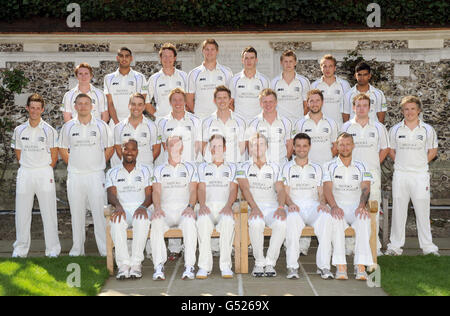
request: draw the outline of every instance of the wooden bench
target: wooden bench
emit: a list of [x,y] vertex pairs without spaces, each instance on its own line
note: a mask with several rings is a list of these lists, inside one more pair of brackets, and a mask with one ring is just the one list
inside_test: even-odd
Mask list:
[[[113,252],[114,244],[111,235],[110,217],[111,217],[114,208],[110,205],[105,206],[104,213],[107,222],[106,231],[107,262],[107,268],[111,276],[114,274],[114,256]],[[240,232],[242,231],[240,226],[242,222],[240,218],[241,212],[238,206],[233,209],[234,212],[235,226],[234,244],[235,254],[235,273],[241,273],[241,261],[242,256],[240,255],[241,251],[241,241]],[[166,238],[181,238],[183,237],[181,229],[169,229],[164,236]],[[127,238],[132,240],[133,234],[132,229],[127,229]],[[217,238],[221,235],[214,229],[211,237]],[[150,229],[149,231],[149,238],[150,236]]]
[[[241,249],[240,269],[240,273],[248,273],[248,247],[250,243],[248,228],[248,205],[246,201],[241,201],[240,208],[241,212],[240,217],[241,224],[239,225],[241,230],[240,234],[241,242],[240,251]],[[377,260],[377,250],[376,227],[376,215],[378,211],[378,205],[376,201],[370,201],[369,204],[370,208],[369,209],[371,225],[371,230],[370,245],[372,252],[374,265],[367,270],[371,271],[376,268]],[[301,236],[305,237],[310,236],[315,236],[313,227],[307,225],[303,230]],[[345,236],[355,236],[355,232],[353,228],[348,227],[345,232]],[[270,228],[266,227],[264,231],[264,236],[271,236],[272,231]]]

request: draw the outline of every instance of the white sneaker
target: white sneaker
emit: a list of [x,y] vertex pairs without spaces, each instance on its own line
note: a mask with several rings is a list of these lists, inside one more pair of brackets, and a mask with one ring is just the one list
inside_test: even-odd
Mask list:
[[398,253],[392,249],[387,249],[385,253],[384,254],[388,256],[399,256],[402,254]]
[[154,281],[159,280],[165,280],[164,268],[165,267],[161,264],[156,267],[155,272],[153,275],[153,279]]
[[119,280],[124,280],[130,278],[130,267],[127,265],[122,265],[119,269],[118,274],[117,272],[116,279]]
[[187,278],[191,280],[193,280],[195,277],[194,270],[195,272],[194,267],[190,266],[186,266],[185,270],[182,275],[182,279],[185,280]]
[[138,279],[142,278],[142,269],[141,265],[136,265],[138,266],[131,266],[129,274],[130,274],[130,278],[134,279]]
[[256,277],[260,277],[264,276],[264,267],[260,266],[257,266],[255,265],[252,272],[252,276]]
[[276,277],[277,275],[277,274],[273,266],[268,265],[268,266],[265,267],[265,270],[264,275],[267,277]]
[[287,274],[287,279],[291,279],[296,278],[294,279],[299,279],[298,270],[299,269],[289,268],[286,270],[288,271]]
[[209,272],[204,269],[200,268],[196,274],[196,278],[199,279],[207,279],[207,278],[210,273],[211,272]]
[[323,269],[318,268],[316,273],[319,274],[320,274],[321,278],[325,280],[328,279],[334,279],[334,276],[330,270],[325,268]]
[[226,269],[222,271],[221,272],[222,278],[226,279],[230,279],[233,278],[234,275],[231,269]]
[[437,257],[440,257],[440,255],[438,251],[433,251],[432,252],[424,253],[426,252],[422,253],[426,256],[427,255],[433,255]]

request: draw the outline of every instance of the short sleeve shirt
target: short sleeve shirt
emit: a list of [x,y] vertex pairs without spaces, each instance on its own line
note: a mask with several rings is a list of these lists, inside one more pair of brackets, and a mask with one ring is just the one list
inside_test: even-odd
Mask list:
[[128,107],[129,101],[130,96],[134,93],[138,93],[147,94],[147,88],[145,76],[141,73],[130,69],[129,73],[125,76],[120,73],[119,70],[113,73],[106,75],[104,79],[104,95],[111,95],[117,115],[119,121],[126,119],[129,115],[129,111]]
[[[92,111],[92,115],[96,118],[101,119],[101,113],[107,111],[107,103],[106,98],[104,94],[101,90],[97,88],[90,84],[90,89],[87,94],[91,98],[93,107]],[[75,99],[81,92],[78,85],[64,94],[63,100],[62,111],[65,112],[71,113],[73,118],[77,117],[77,112],[75,109]]]
[[[243,118],[233,112],[230,111],[230,117],[226,123],[217,117],[217,112],[214,113],[209,117],[203,120],[202,125],[202,134],[203,142],[208,142],[212,135],[217,134],[224,136],[226,141],[225,161],[235,163],[242,162],[242,156],[240,150],[239,144],[245,141],[244,134],[245,134],[246,124]],[[211,163],[211,156],[209,146],[209,142],[205,150],[204,160]]]
[[68,173],[86,173],[102,171],[106,168],[106,164],[104,152],[105,149],[114,146],[114,139],[113,134],[108,125],[104,121],[93,118],[87,125],[80,123],[78,119],[72,119],[63,125],[60,135],[58,147],[68,149],[70,152],[68,166]]
[[293,201],[319,201],[318,188],[322,186],[322,181],[323,173],[322,168],[320,165],[310,162],[303,167],[297,164],[294,159],[285,164],[282,172],[285,183],[289,188],[289,195]]
[[311,83],[311,89],[320,89],[324,97],[322,109],[324,115],[334,120],[338,125],[338,127],[342,126],[343,122],[342,114],[344,98],[345,93],[351,89],[350,84],[344,79],[337,77],[335,82],[330,85],[323,81],[323,77]]
[[147,94],[146,103],[150,103],[153,97],[156,104],[156,111],[154,115],[156,117],[162,117],[167,115],[171,112],[172,108],[169,101],[169,95],[172,90],[176,88],[180,88],[186,91],[187,83],[187,74],[183,71],[175,69],[174,74],[169,76],[164,73],[162,69],[160,71],[152,75],[149,79],[147,85]]
[[394,167],[395,171],[418,172],[427,172],[429,168],[428,163],[428,150],[438,148],[438,142],[436,132],[432,126],[422,121],[420,121],[418,126],[412,130],[402,121],[391,128],[389,132],[390,142],[390,148],[394,149],[396,152]]
[[353,150],[352,155],[355,160],[363,162],[370,171],[380,171],[379,151],[389,147],[388,133],[384,125],[376,121],[369,120],[369,123],[363,127],[354,119],[346,122],[342,127],[342,132],[346,132],[352,135],[355,146]]
[[182,162],[175,166],[175,167],[167,163],[157,166],[154,171],[153,183],[157,183],[161,184],[161,205],[163,209],[171,209],[185,206],[186,208],[189,203],[189,183],[198,182],[198,174],[195,165],[188,162]]
[[243,70],[232,77],[230,84],[231,97],[234,99],[235,112],[241,116],[247,121],[248,121],[256,117],[262,110],[260,106],[259,97],[260,92],[265,88],[269,88],[270,84],[269,79],[264,75],[257,71],[254,77],[250,78],[246,77]]
[[286,142],[292,138],[292,124],[290,120],[281,116],[277,116],[277,119],[271,124],[266,121],[262,113],[251,121],[246,131],[246,142],[250,139],[252,135],[258,132],[265,136],[268,140],[268,144],[267,157],[270,162],[275,162],[279,164],[284,164],[287,160],[287,155]]
[[13,149],[21,151],[20,160],[19,162],[22,167],[29,168],[42,168],[50,165],[52,161],[50,149],[58,147],[57,140],[58,142],[58,135],[56,130],[43,120],[41,120],[37,127],[34,128],[30,126],[29,121],[15,128],[11,142],[11,146]]
[[188,112],[185,112],[185,116],[180,120],[174,119],[171,112],[167,117],[161,118],[157,121],[158,132],[162,143],[165,143],[170,136],[182,136],[183,146],[182,159],[185,161],[192,162],[196,160],[195,153],[195,142],[202,142],[201,120],[196,116]]
[[117,196],[121,205],[126,209],[133,208],[132,212],[145,201],[145,189],[152,185],[152,171],[150,167],[143,164],[137,163],[134,169],[130,172],[127,171],[122,164],[108,170],[106,177],[106,188],[116,187],[117,191]]
[[373,181],[372,175],[363,163],[355,160],[352,160],[351,164],[347,167],[342,163],[341,158],[337,157],[324,165],[324,173],[323,182],[333,182],[333,196],[338,204],[351,205],[358,204],[361,196],[361,183],[365,181]]
[[[369,89],[366,93],[370,99],[370,105],[369,118],[375,121],[378,121],[377,112],[387,112],[387,102],[383,92],[369,84]],[[357,90],[356,85],[348,91],[344,96],[343,110],[342,112],[346,114],[350,114],[350,119],[354,118],[355,114],[353,110],[353,100],[360,92]]]
[[337,138],[338,128],[335,121],[325,116],[324,115],[317,125],[314,120],[310,119],[309,113],[304,118],[298,121],[294,124],[293,130],[293,134],[304,133],[311,137],[311,149],[309,153],[309,158],[311,161],[322,165],[326,162],[332,160],[332,147]]
[[282,172],[278,164],[274,163],[266,163],[261,169],[251,160],[241,164],[237,172],[237,179],[247,179],[249,183],[250,191],[259,208],[269,207],[268,206],[277,208],[278,204],[277,195],[275,185],[278,182],[283,182]]
[[144,164],[153,165],[153,146],[159,143],[158,137],[157,126],[153,121],[143,117],[142,122],[138,125],[136,129],[129,123],[129,119],[124,120],[120,122],[115,126],[114,131],[114,135],[115,145],[121,145],[125,143],[130,139],[135,139],[138,143],[138,151],[137,161]]
[[228,86],[230,80],[233,75],[231,69],[216,62],[216,68],[212,70],[207,69],[203,64],[193,69],[188,75],[188,93],[192,93],[195,94],[194,114],[200,118],[203,119],[211,115],[216,110],[216,106],[214,102],[214,92],[217,86],[222,85]]
[[219,166],[218,166],[213,163],[204,162],[199,165],[198,170],[199,183],[205,183],[206,187],[206,204],[209,205],[217,203],[224,205],[228,200],[230,192],[230,186],[232,182],[237,184],[236,173],[236,164],[225,162]]
[[277,111],[283,116],[289,119],[293,122],[301,118],[303,118],[304,114],[303,101],[307,101],[307,94],[310,89],[310,83],[308,79],[300,74],[296,74],[293,81],[289,84],[283,79],[282,74],[280,74],[272,80],[271,84],[271,88],[277,93]]

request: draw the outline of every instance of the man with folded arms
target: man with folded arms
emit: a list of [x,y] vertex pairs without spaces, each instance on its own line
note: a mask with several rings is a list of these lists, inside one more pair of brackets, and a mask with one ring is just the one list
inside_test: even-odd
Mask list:
[[[151,203],[152,199],[152,189],[151,185],[152,171],[149,166],[137,163],[138,149],[138,144],[136,140],[130,138],[122,147],[123,163],[109,170],[106,177],[106,184],[109,203],[116,208],[111,217],[111,234],[115,247],[115,252],[116,262],[119,269],[116,278],[120,280],[130,278],[138,279],[142,277],[142,271],[141,264],[144,259],[143,253],[147,240],[150,223],[149,215],[147,210]],[[133,227],[133,236],[131,257],[129,254],[127,240],[127,231],[128,227]]]

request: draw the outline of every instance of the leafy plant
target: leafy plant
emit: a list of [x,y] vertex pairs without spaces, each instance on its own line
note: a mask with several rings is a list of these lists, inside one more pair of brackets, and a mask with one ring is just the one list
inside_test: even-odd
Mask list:
[[356,80],[354,76],[355,70],[356,65],[363,61],[369,64],[371,68],[371,84],[374,85],[382,81],[388,81],[387,77],[385,76],[386,72],[386,67],[382,64],[374,59],[369,60],[365,60],[357,49],[349,52],[343,59],[342,66],[341,66],[347,74],[347,78],[346,79],[350,82],[352,86],[356,84]]
[[[16,69],[6,70],[0,73],[0,105],[2,108],[6,108],[6,104],[12,99],[15,93],[19,94],[28,84],[29,80],[24,76],[24,72]],[[0,118],[0,142],[3,147],[3,152],[0,158],[0,164],[2,167],[0,178],[0,182],[3,182],[5,173],[8,165],[10,161],[9,156],[9,150],[10,139],[14,126],[14,122],[9,118],[7,116]]]

